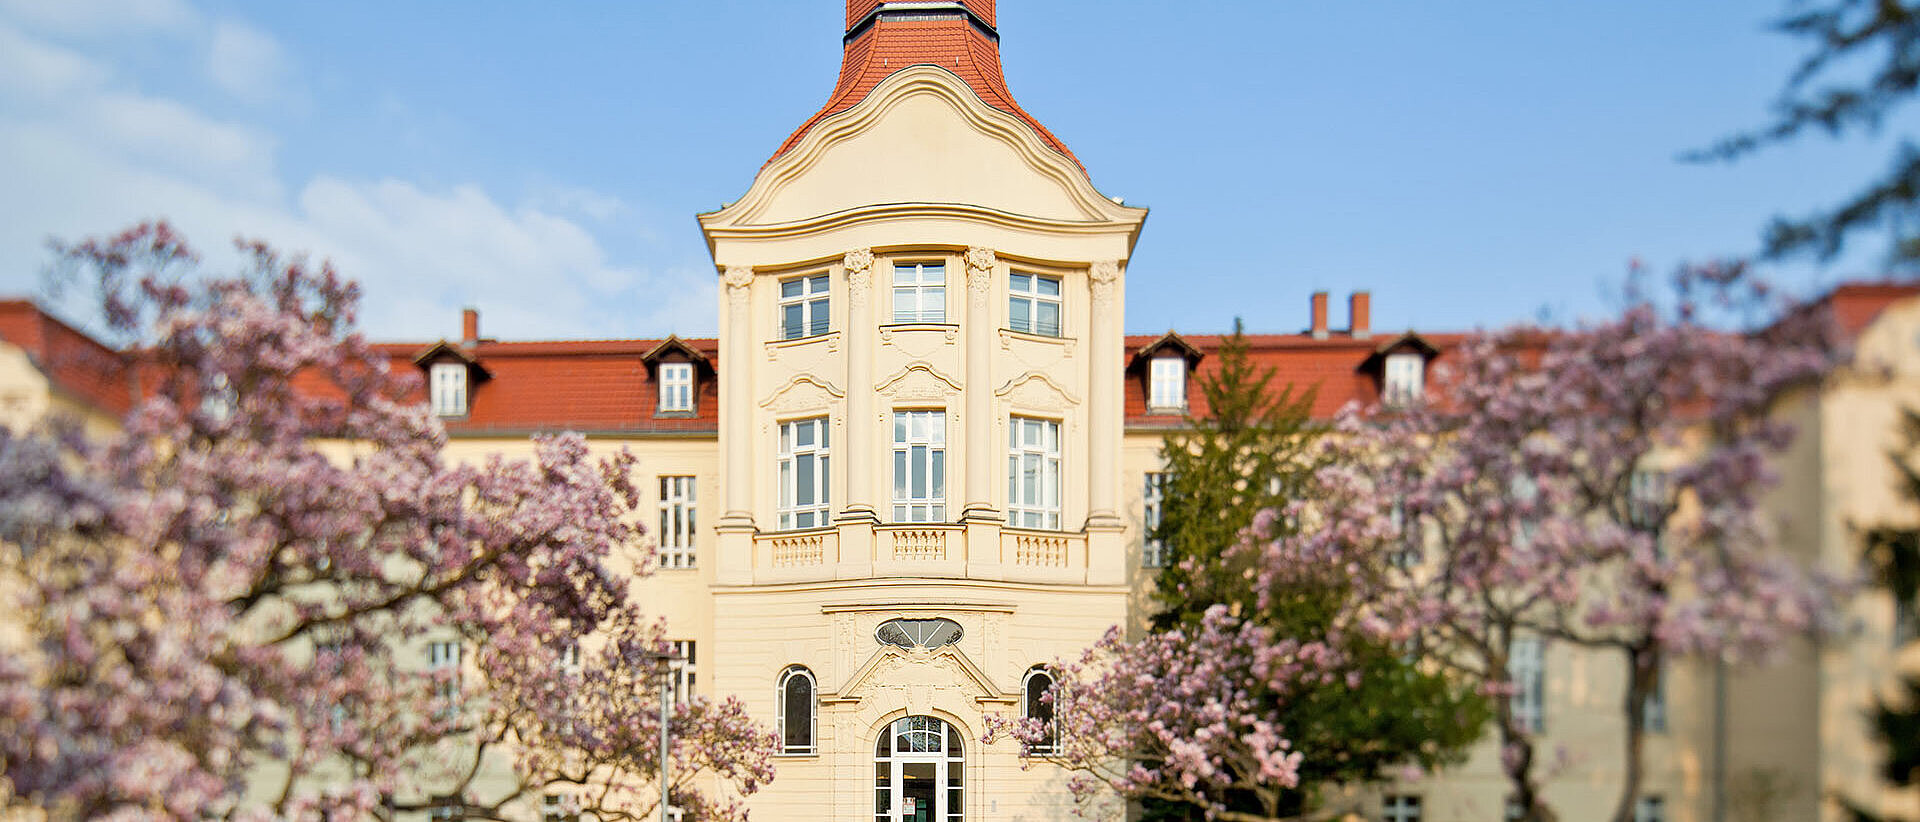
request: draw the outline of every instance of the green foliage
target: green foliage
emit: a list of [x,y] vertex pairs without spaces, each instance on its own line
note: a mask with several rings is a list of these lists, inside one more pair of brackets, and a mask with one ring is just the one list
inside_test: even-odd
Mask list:
[[[1774,25],[1778,31],[1809,44],[1809,51],[1788,80],[1777,104],[1775,122],[1756,130],[1734,135],[1707,149],[1684,155],[1689,160],[1726,160],[1743,156],[1767,145],[1788,141],[1812,129],[1837,137],[1864,132],[1873,134],[1911,98],[1920,80],[1920,4],[1890,0],[1829,0],[1818,4],[1799,3]],[[1825,260],[1839,254],[1847,236],[1859,230],[1894,225],[1896,235],[1889,255],[1894,262],[1920,262],[1920,239],[1898,228],[1920,215],[1920,151],[1911,140],[1901,139],[1887,171],[1859,192],[1821,213],[1798,219],[1776,218],[1765,234],[1765,255],[1776,258],[1810,251]]]
[[[1232,334],[1221,342],[1214,370],[1196,377],[1209,414],[1188,419],[1186,430],[1168,434],[1162,448],[1163,463],[1171,476],[1165,489],[1160,526],[1152,533],[1168,547],[1169,562],[1158,577],[1156,629],[1196,624],[1210,605],[1225,602],[1233,613],[1273,629],[1277,638],[1325,640],[1351,592],[1345,585],[1296,586],[1270,595],[1263,604],[1255,592],[1253,567],[1259,552],[1229,552],[1262,510],[1278,509],[1315,494],[1315,472],[1322,464],[1316,442],[1324,430],[1309,417],[1314,394],[1274,385],[1274,370],[1253,364],[1239,319]],[[1492,718],[1490,701],[1396,649],[1353,640],[1343,649],[1351,660],[1346,680],[1293,692],[1284,704],[1272,699],[1272,713],[1299,751],[1312,751],[1300,764],[1301,790],[1289,795],[1299,806],[1283,809],[1289,815],[1309,810],[1318,791],[1340,784],[1377,779],[1385,769],[1411,763],[1428,769],[1460,761]],[[1200,819],[1197,809],[1148,802],[1142,820]],[[1296,526],[1280,515],[1267,524],[1266,538],[1277,538]]]
[[[1920,567],[1920,527],[1881,526],[1866,531],[1864,557],[1875,578],[1903,607],[1896,609],[1896,634],[1907,638],[1903,651],[1920,641]],[[1865,718],[1888,752],[1880,770],[1882,778],[1892,786],[1904,788],[1920,784],[1920,677],[1909,673],[1901,678],[1898,698],[1878,700]],[[1888,454],[1899,475],[1903,496],[1920,505],[1920,412],[1905,411],[1906,451]],[[1850,801],[1844,801],[1848,815],[1856,822],[1880,822],[1883,818]]]
[[1188,416],[1186,430],[1168,434],[1161,450],[1164,469],[1170,476],[1165,487],[1161,521],[1152,536],[1167,546],[1167,564],[1158,577],[1158,628],[1195,623],[1212,603],[1249,603],[1252,597],[1251,568],[1231,567],[1221,559],[1260,510],[1282,506],[1306,492],[1317,466],[1310,452],[1320,430],[1310,419],[1312,391],[1296,394],[1291,385],[1273,391],[1274,369],[1252,364],[1240,320],[1235,320],[1234,331],[1216,351],[1217,370],[1196,376],[1196,383],[1210,413],[1203,417]]

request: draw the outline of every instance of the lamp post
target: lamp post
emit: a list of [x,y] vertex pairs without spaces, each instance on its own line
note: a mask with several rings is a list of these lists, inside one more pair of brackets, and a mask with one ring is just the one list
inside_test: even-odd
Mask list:
[[670,780],[670,739],[669,734],[670,712],[672,705],[672,664],[682,658],[670,652],[648,653],[648,658],[656,664],[660,684],[659,729],[659,779],[660,785],[659,822],[669,822]]

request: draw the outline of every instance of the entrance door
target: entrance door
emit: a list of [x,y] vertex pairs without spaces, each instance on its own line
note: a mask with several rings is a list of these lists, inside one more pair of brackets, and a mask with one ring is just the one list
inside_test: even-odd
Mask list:
[[875,788],[876,800],[875,822],[962,822],[964,802],[963,789],[964,764],[959,730],[935,717],[909,716],[895,721],[882,730],[876,746]]

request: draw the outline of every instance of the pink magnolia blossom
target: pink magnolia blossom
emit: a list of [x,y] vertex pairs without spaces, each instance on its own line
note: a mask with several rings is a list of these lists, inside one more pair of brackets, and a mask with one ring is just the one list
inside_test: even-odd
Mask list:
[[[653,559],[635,519],[630,455],[593,458],[580,435],[538,437],[532,461],[442,462],[445,433],[410,394],[418,378],[388,371],[388,358],[350,330],[359,290],[328,267],[280,257],[261,243],[242,244],[253,270],[237,279],[182,280],[197,260],[164,223],[62,248],[64,260],[102,276],[109,327],[133,341],[145,397],[114,437],[92,441],[57,419],[38,432],[0,432],[0,609],[25,634],[22,652],[0,654],[0,763],[14,803],[45,810],[55,818],[242,819],[390,818],[452,796],[471,818],[498,818],[511,803],[537,803],[550,788],[606,818],[647,815],[657,800],[657,656],[667,648],[660,626],[643,618],[612,558],[646,571]],[[673,709],[673,802],[704,819],[745,819],[740,799],[771,778],[772,736],[749,720],[739,702],[694,699]],[[466,648],[458,667],[427,668],[421,646],[434,640]],[[581,665],[562,664],[561,652],[579,643]]]

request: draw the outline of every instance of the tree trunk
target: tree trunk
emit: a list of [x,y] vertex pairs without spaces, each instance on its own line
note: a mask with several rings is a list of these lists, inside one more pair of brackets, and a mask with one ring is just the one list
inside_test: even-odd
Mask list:
[[[1556,822],[1557,818],[1540,799],[1540,787],[1534,778],[1532,770],[1535,756],[1533,741],[1526,731],[1516,726],[1512,712],[1512,694],[1503,694],[1496,699],[1496,713],[1500,735],[1502,768],[1512,786],[1511,799],[1525,810],[1521,818],[1526,822]],[[1511,681],[1499,683],[1509,686]]]
[[1625,650],[1628,663],[1625,702],[1626,736],[1623,748],[1623,778],[1621,795],[1612,818],[1613,822],[1634,822],[1634,810],[1641,788],[1647,700],[1657,686],[1660,673],[1658,654],[1651,648],[1642,646]]

